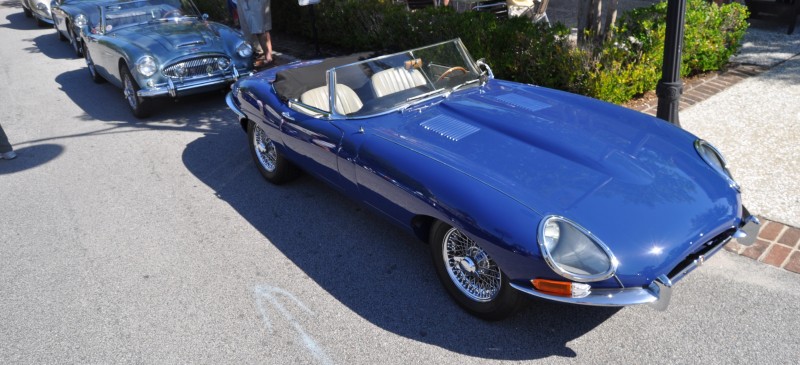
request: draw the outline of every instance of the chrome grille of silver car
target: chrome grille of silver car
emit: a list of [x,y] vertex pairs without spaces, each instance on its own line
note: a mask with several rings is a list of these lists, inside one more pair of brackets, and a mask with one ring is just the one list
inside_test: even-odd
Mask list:
[[[204,57],[202,58],[198,58],[182,61],[171,65],[164,68],[163,72],[164,76],[178,79],[212,75],[224,70],[219,67],[218,60],[225,57]],[[182,64],[186,70],[186,74],[182,76],[176,71]]]

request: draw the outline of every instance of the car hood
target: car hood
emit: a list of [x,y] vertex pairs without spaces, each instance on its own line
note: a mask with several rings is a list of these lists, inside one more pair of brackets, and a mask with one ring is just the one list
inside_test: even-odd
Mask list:
[[207,24],[196,20],[185,20],[176,22],[172,21],[139,26],[128,27],[115,32],[117,38],[123,37],[132,44],[149,52],[154,56],[162,60],[167,60],[189,54],[207,52],[224,52],[224,43],[222,37]]
[[[610,248],[620,261],[618,274],[629,282],[649,283],[657,275],[666,273],[701,244],[735,224],[738,216],[739,195],[698,156],[693,146],[696,137],[678,128],[646,115],[593,99],[548,89],[494,80],[482,88],[458,92],[435,105],[427,104],[407,109],[392,123],[381,122],[374,130],[376,134],[462,172],[509,196],[543,216],[553,214],[567,217],[592,232]],[[531,222],[531,235],[535,234],[538,222]]]

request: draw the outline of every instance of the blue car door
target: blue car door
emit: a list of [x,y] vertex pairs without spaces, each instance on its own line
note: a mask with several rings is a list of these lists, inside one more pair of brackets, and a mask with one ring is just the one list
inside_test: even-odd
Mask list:
[[341,190],[342,184],[337,165],[337,155],[342,138],[344,132],[328,120],[316,118],[291,110],[282,113],[281,131],[284,135],[283,142],[293,155],[291,159],[306,171],[315,175]]

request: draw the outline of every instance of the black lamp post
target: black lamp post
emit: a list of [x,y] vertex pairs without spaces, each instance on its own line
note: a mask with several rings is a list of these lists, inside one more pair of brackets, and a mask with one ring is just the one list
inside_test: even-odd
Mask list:
[[668,0],[664,54],[664,58],[662,68],[662,79],[657,83],[656,92],[658,99],[657,112],[656,116],[673,124],[680,126],[678,114],[680,98],[683,89],[683,85],[680,76],[682,47],[684,32],[686,0]]

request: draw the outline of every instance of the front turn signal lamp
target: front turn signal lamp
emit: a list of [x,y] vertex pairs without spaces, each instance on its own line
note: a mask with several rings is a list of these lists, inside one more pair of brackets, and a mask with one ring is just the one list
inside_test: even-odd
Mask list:
[[561,281],[542,279],[534,279],[530,281],[536,290],[549,294],[577,298],[582,298],[588,296],[591,291],[591,285],[566,281]]

